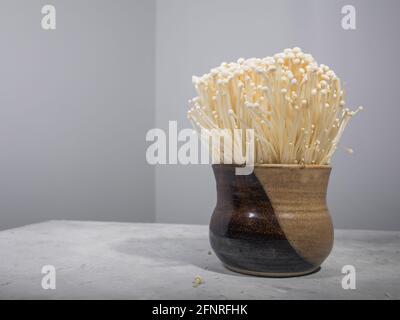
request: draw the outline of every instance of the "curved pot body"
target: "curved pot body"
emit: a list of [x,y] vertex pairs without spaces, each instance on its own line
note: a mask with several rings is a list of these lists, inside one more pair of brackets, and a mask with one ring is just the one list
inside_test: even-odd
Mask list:
[[333,227],[326,203],[326,192],[331,168],[327,166],[267,165],[255,166],[252,175],[235,175],[235,165],[213,165],[217,188],[217,204],[210,222],[210,243],[217,256],[228,268],[239,272],[256,275],[281,277],[290,276],[296,276],[310,273],[317,269],[330,253],[333,243]]

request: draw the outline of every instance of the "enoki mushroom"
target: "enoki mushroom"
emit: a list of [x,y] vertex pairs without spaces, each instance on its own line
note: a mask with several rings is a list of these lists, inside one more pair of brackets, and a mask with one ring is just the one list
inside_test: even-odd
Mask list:
[[345,107],[345,94],[339,78],[327,65],[319,65],[310,54],[303,53],[300,48],[296,47],[263,59],[253,58],[246,60],[242,58],[235,63],[224,63],[201,77],[192,77],[198,96],[189,101],[190,107],[188,117],[196,130],[229,129],[232,133],[234,129],[253,129],[255,140],[255,163],[310,164],[329,164],[345,128],[351,117],[363,108],[352,111]]

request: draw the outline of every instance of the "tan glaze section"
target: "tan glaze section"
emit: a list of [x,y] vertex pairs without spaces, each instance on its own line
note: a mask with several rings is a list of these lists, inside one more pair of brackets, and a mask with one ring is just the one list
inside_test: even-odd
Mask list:
[[333,228],[332,223],[326,203],[326,195],[329,177],[331,169],[329,166],[320,166],[274,165],[270,166],[266,165],[255,166],[254,171],[270,200],[281,228],[289,242],[296,251],[303,259],[312,264],[318,266],[324,261],[331,251],[333,244]]

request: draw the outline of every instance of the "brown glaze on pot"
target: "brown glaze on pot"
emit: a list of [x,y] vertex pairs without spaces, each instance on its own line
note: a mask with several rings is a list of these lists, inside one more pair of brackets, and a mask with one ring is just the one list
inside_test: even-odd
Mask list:
[[266,165],[256,166],[252,174],[245,176],[235,175],[235,166],[229,165],[212,165],[217,183],[217,204],[210,222],[210,240],[212,248],[223,263],[229,268],[236,271],[257,275],[272,276],[295,276],[312,272],[317,269],[329,254],[333,243],[333,227],[326,204],[326,192],[331,168],[327,166]]

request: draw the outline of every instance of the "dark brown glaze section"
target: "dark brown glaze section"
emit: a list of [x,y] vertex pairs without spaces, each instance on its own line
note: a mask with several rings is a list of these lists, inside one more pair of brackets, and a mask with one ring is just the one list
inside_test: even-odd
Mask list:
[[218,258],[228,267],[245,272],[256,273],[262,273],[280,276],[311,272],[318,267],[302,259],[292,247],[288,241],[279,224],[270,201],[262,186],[254,173],[247,175],[235,175],[235,166],[223,165],[212,165],[217,185],[217,203],[210,224],[210,243]]

